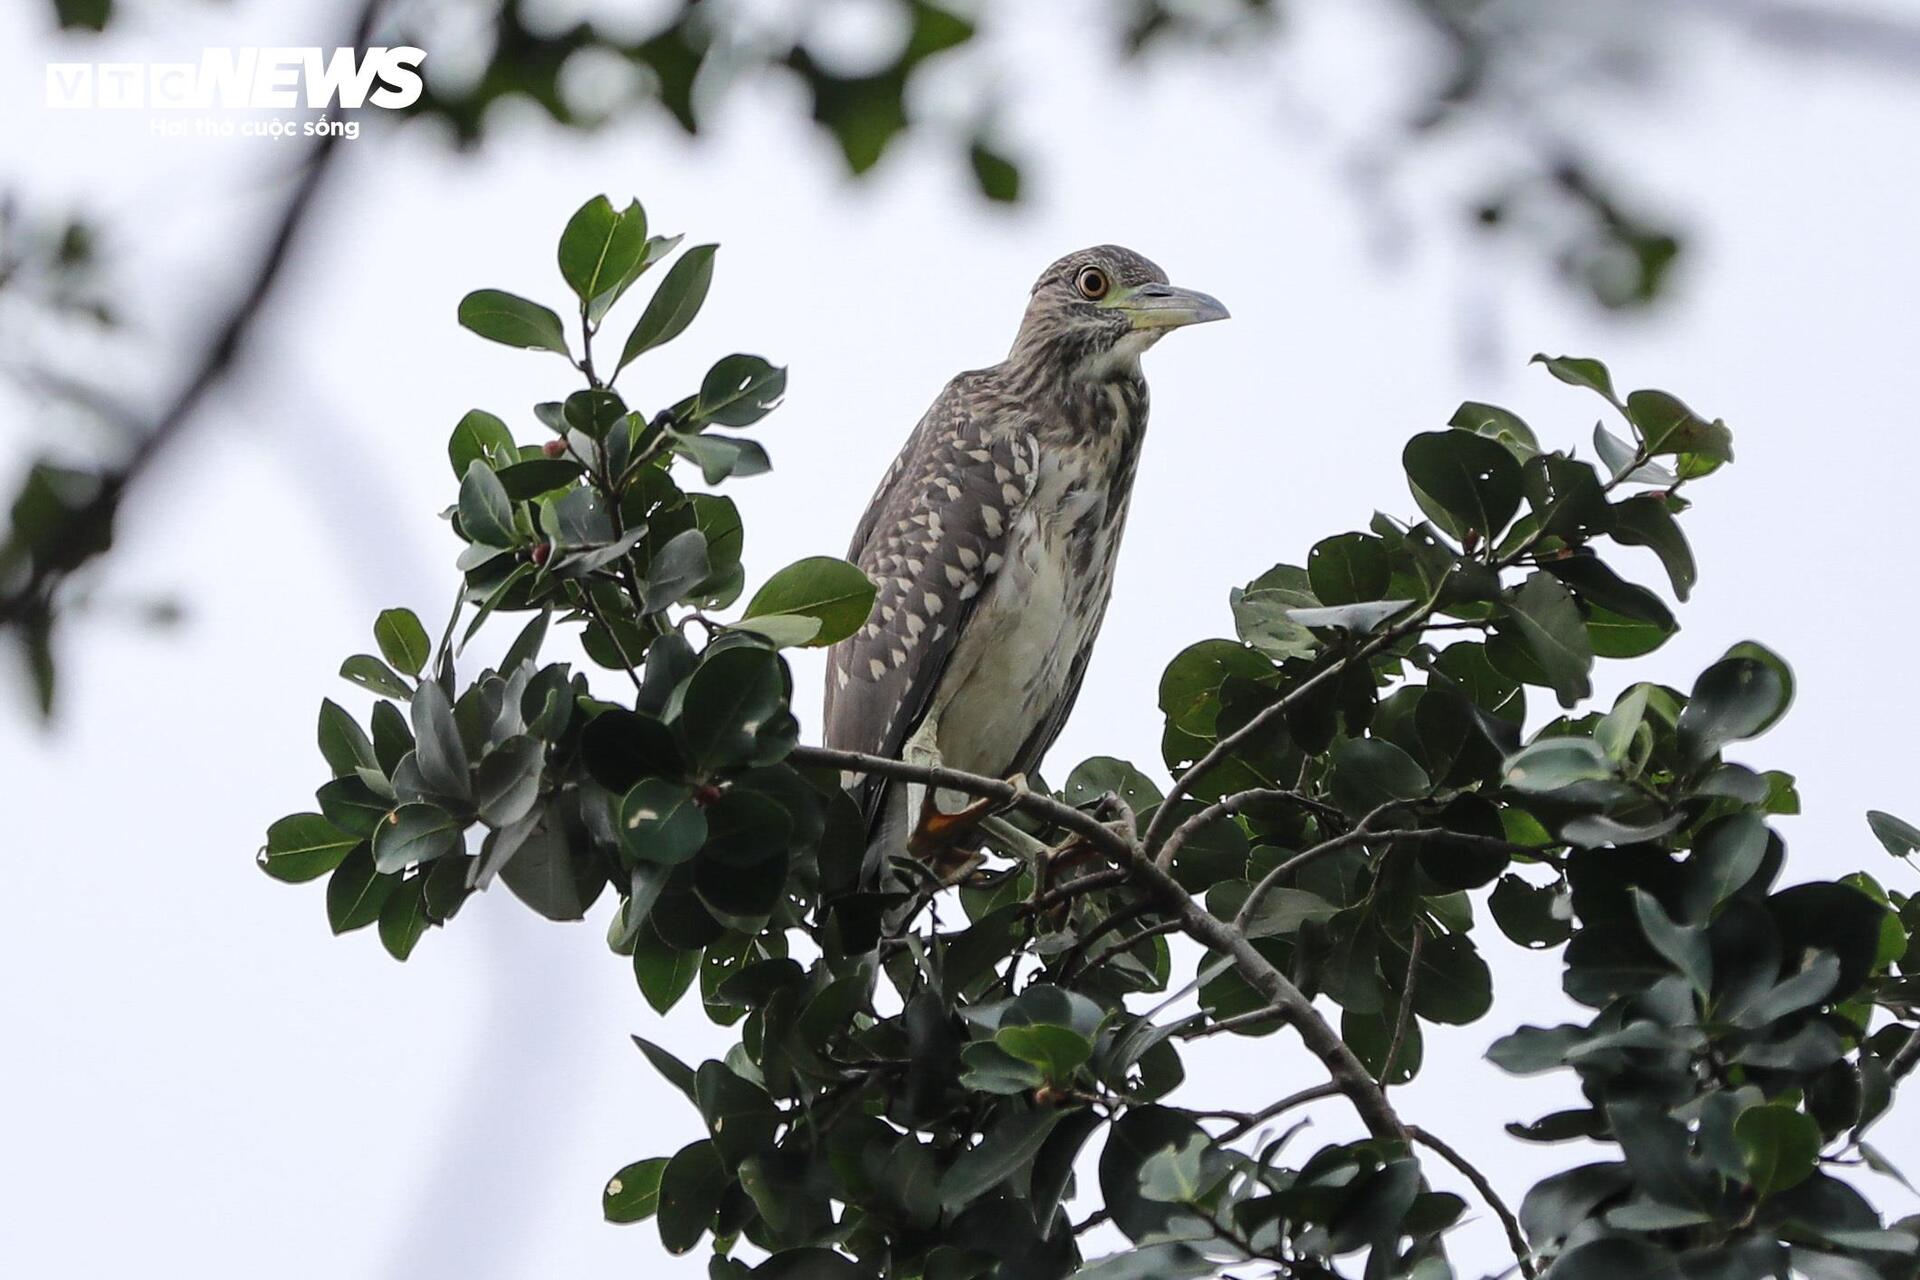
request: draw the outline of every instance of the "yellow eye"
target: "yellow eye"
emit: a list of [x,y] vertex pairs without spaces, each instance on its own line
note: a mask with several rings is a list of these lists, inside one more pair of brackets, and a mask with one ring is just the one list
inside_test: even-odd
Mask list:
[[1078,274],[1075,281],[1077,289],[1086,299],[1096,301],[1102,298],[1108,293],[1110,286],[1109,279],[1105,272],[1098,268],[1089,266],[1082,269]]

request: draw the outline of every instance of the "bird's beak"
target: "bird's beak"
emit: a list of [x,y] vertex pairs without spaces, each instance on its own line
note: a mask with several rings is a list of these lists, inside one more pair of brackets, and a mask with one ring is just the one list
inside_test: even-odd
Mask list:
[[1117,302],[1117,307],[1129,316],[1135,329],[1165,329],[1226,319],[1230,314],[1225,306],[1210,294],[1165,284],[1150,283],[1138,287]]

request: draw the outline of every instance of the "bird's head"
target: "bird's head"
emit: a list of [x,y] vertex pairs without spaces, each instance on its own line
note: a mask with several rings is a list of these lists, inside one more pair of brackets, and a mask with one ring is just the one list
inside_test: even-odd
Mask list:
[[1174,328],[1228,318],[1229,311],[1211,295],[1172,285],[1163,269],[1144,257],[1120,246],[1104,245],[1071,253],[1049,266],[1035,284],[1014,349],[1014,357],[1049,361],[1077,378],[1113,377],[1130,369],[1144,350]]

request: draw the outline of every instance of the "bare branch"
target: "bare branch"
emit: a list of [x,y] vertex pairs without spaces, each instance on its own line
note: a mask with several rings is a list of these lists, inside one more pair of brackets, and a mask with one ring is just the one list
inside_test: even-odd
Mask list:
[[1351,1103],[1373,1136],[1406,1140],[1406,1130],[1377,1082],[1309,999],[1276,967],[1252,945],[1244,933],[1203,909],[1170,874],[1142,853],[1135,852],[1133,866],[1140,879],[1163,895],[1181,921],[1185,932],[1210,950],[1227,957],[1244,980],[1276,1010],[1276,1016],[1294,1028],[1310,1052],[1320,1059],[1335,1086]]
[[925,766],[867,754],[805,744],[796,747],[788,758],[797,764],[812,765],[901,781],[916,782],[999,802],[1003,806],[1042,818],[1078,835],[1122,866],[1130,860],[1133,849],[1129,841],[1093,815],[1052,798],[999,779],[935,766]]
[[1453,1148],[1430,1132],[1416,1126],[1409,1126],[1406,1131],[1408,1137],[1432,1149],[1464,1176],[1472,1185],[1502,1222],[1512,1251],[1521,1272],[1527,1280],[1536,1280],[1537,1272],[1528,1246],[1517,1219],[1484,1175]]
[[1248,806],[1258,802],[1277,801],[1292,803],[1322,816],[1340,816],[1337,809],[1295,791],[1270,788],[1255,788],[1226,796],[1185,821],[1169,835],[1156,854],[1156,859],[1162,868],[1170,868],[1176,855],[1186,842],[1207,826],[1222,818],[1238,815]]
[[[262,257],[246,289],[218,327],[201,360],[166,410],[142,432],[120,464],[102,472],[93,497],[72,511],[46,545],[33,548],[32,568],[17,587],[0,596],[0,629],[44,617],[53,594],[71,573],[83,566],[103,540],[127,492],[148,473],[153,463],[189,426],[207,396],[226,379],[283,271],[339,150],[338,138],[322,131],[282,209]],[[365,46],[385,0],[367,0],[357,17],[350,42],[355,48]],[[329,110],[328,120],[336,117],[337,107]]]

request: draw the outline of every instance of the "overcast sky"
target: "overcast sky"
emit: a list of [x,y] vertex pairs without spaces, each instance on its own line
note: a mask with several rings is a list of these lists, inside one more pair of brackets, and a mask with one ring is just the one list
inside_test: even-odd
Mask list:
[[[1662,89],[1568,103],[1599,152],[1690,217],[1690,252],[1673,301],[1652,317],[1608,319],[1553,287],[1536,256],[1478,243],[1462,224],[1459,149],[1394,170],[1381,205],[1355,191],[1351,165],[1404,94],[1413,66],[1375,4],[1315,7],[1279,53],[1121,76],[1084,35],[1086,1],[1033,6],[999,31],[1009,140],[1032,160],[1029,201],[1014,213],[982,207],[947,147],[911,142],[855,186],[785,85],[732,100],[697,149],[653,121],[583,138],[525,119],[464,159],[414,129],[354,141],[241,381],[126,512],[104,597],[180,599],[189,621],[170,634],[89,618],[66,634],[60,724],[40,733],[17,701],[0,722],[11,831],[1,912],[0,1273],[40,1277],[154,1274],[329,1276],[704,1275],[704,1256],[666,1262],[651,1228],[603,1226],[597,1197],[608,1173],[699,1136],[698,1117],[646,1068],[625,1037],[637,1030],[693,1058],[725,1046],[691,1000],[662,1026],[592,923],[554,927],[493,892],[395,966],[370,934],[328,935],[321,886],[279,886],[252,865],[267,822],[307,806],[323,772],[311,730],[320,697],[367,703],[332,673],[386,605],[444,617],[457,544],[435,515],[453,496],[444,438],[463,410],[486,406],[535,441],[530,405],[569,389],[563,363],[482,343],[453,324],[456,299],[478,285],[557,299],[552,243],[568,214],[594,192],[644,199],[654,228],[723,243],[711,302],[688,336],[637,366],[625,391],[647,408],[685,394],[715,357],[738,348],[792,365],[789,401],[759,428],[777,470],[729,489],[747,514],[750,581],[805,553],[839,553],[877,474],[947,376],[1000,358],[1039,268],[1070,248],[1116,240],[1228,303],[1232,321],[1173,336],[1148,357],[1154,416],[1113,605],[1079,705],[1047,773],[1099,752],[1157,767],[1157,673],[1186,642],[1231,632],[1226,589],[1381,510],[1410,513],[1398,451],[1469,397],[1518,409],[1548,443],[1586,446],[1598,402],[1525,366],[1535,350],[1603,356],[1625,385],[1666,387],[1734,429],[1738,464],[1698,486],[1687,524],[1702,570],[1679,637],[1651,658],[1598,671],[1606,697],[1635,677],[1682,685],[1738,639],[1763,639],[1795,665],[1800,701],[1782,726],[1734,756],[1797,774],[1808,814],[1783,821],[1791,881],[1866,867],[1895,888],[1917,888],[1865,830],[1868,806],[1920,816],[1910,669],[1915,313],[1920,81],[1761,49],[1715,25],[1673,24]],[[108,46],[49,40],[37,4],[0,15],[0,164],[38,204],[96,206],[123,235],[110,245],[141,343],[76,353],[80,365],[136,400],[160,388],[251,259],[250,231],[277,198],[291,143],[151,140],[140,113],[50,112],[40,102],[47,59],[191,59],[201,45],[334,43],[334,26],[259,3],[138,7]],[[1518,1021],[1559,1021],[1558,962],[1517,952],[1487,928],[1499,1002],[1480,1024],[1427,1031],[1427,1066],[1401,1105],[1479,1160],[1510,1199],[1579,1153],[1512,1143],[1497,1128],[1567,1104],[1572,1077],[1511,1081],[1479,1056]],[[1319,1078],[1291,1035],[1194,1051],[1195,1088],[1265,1100]],[[44,426],[0,389],[0,466],[8,479]],[[1455,1259],[1497,1269],[1502,1242],[1477,1202]],[[1889,1152],[1920,1145],[1920,1106],[1910,1105],[1877,1135]],[[1893,1217],[1920,1207],[1883,1179],[1870,1190]],[[820,662],[795,661],[811,730]],[[1316,1134],[1353,1131],[1330,1105]]]

